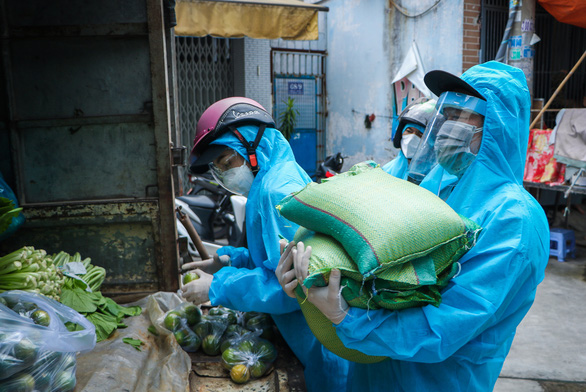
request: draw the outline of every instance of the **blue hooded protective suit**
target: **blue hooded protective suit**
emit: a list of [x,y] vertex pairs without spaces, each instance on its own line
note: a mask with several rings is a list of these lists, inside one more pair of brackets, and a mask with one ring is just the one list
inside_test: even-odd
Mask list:
[[[297,164],[289,144],[278,130],[267,127],[256,151],[260,169],[255,178],[248,196],[246,207],[246,228],[248,249],[242,248],[224,247],[218,250],[218,255],[226,254],[231,256],[231,267],[224,267],[214,274],[209,293],[210,303],[242,311],[256,311],[270,314],[282,335],[305,368],[305,379],[308,391],[345,391],[348,362],[336,356],[323,347],[311,332],[296,300],[287,296],[279,284],[275,272],[280,257],[279,234],[291,241],[299,226],[280,216],[275,207],[284,197],[304,187],[311,180],[304,170]],[[211,143],[224,145],[233,149],[248,160],[244,145],[231,133],[226,133]],[[258,126],[241,126],[237,128],[248,141],[254,140],[258,130]]]
[[405,180],[407,179],[408,171],[408,161],[402,151],[400,150],[395,158],[390,161],[382,166],[382,169],[389,174],[397,178]]
[[336,328],[337,333],[347,347],[372,355],[385,356],[390,358],[377,364],[351,364],[349,382],[352,391],[491,391],[498,377],[518,325],[533,303],[537,285],[542,281],[548,260],[549,232],[547,220],[541,207],[524,189],[522,184],[528,137],[530,98],[525,76],[520,69],[496,62],[490,62],[470,68],[462,77],[488,100],[481,147],[475,160],[461,178],[446,201],[457,212],[473,220],[483,227],[476,245],[460,259],[461,271],[443,291],[440,307],[428,306],[397,311],[350,309],[349,313]]
[[[457,177],[445,171],[438,164],[425,178],[420,185],[429,190],[440,197],[445,200],[451,192],[457,181]],[[393,176],[404,180],[408,180],[408,174],[409,164],[407,159],[400,149],[397,156],[382,167],[384,171]]]

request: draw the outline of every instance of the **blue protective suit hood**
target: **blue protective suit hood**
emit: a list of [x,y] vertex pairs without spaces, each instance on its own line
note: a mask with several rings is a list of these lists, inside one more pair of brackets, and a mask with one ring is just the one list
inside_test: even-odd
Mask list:
[[[278,129],[266,128],[257,148],[256,152],[259,168],[248,195],[245,218],[248,249],[225,246],[217,251],[217,255],[230,255],[232,267],[224,267],[214,274],[209,293],[210,303],[242,311],[256,311],[270,314],[283,337],[305,368],[304,375],[308,391],[345,391],[349,363],[324,348],[311,332],[296,300],[287,296],[276,279],[275,270],[280,259],[279,235],[291,241],[299,226],[281,217],[275,206],[286,196],[301,189],[312,180],[297,163],[289,144]],[[230,132],[222,135],[211,143],[229,146],[249,161],[245,148],[235,135]],[[238,126],[239,131],[247,141],[254,141],[258,131],[257,125]]]
[[516,328],[532,305],[537,286],[542,281],[549,256],[549,228],[543,209],[523,187],[522,183],[529,130],[530,99],[525,76],[521,70],[498,62],[489,62],[471,68],[461,76],[488,100],[481,147],[475,160],[460,179],[446,201],[454,210],[478,223],[483,229],[475,246],[459,260],[461,270],[442,292],[442,302],[439,307],[428,306],[397,311],[351,309],[346,317],[335,329],[346,346],[371,355],[388,356],[387,360],[372,365],[352,364],[349,377],[351,391],[489,391],[493,389],[513,340]]

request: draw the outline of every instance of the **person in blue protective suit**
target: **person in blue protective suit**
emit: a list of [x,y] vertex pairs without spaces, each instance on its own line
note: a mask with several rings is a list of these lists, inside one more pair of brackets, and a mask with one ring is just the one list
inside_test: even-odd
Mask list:
[[[400,149],[396,157],[381,168],[392,176],[405,180],[409,180],[409,165],[412,159],[419,150],[421,139],[426,128],[435,112],[436,100],[425,97],[416,100],[406,107],[401,113],[398,119],[398,124],[393,139],[393,146]],[[457,181],[457,177],[447,172],[439,165],[432,172],[428,174],[427,182],[423,184],[425,188],[445,199]],[[417,183],[422,182],[412,178],[411,181]],[[437,188],[433,188],[437,183]]]
[[407,171],[409,162],[416,152],[424,132],[426,126],[433,114],[436,101],[426,97],[422,97],[414,101],[405,108],[400,114],[397,120],[398,124],[393,137],[393,146],[399,150],[397,156],[382,167],[383,170],[397,178],[407,179]]
[[282,251],[279,246],[280,236],[291,240],[299,227],[281,216],[275,206],[287,195],[304,187],[312,180],[297,163],[289,144],[275,125],[272,118],[259,103],[247,98],[233,97],[214,102],[202,115],[197,126],[193,150],[190,159],[190,170],[196,174],[210,170],[218,182],[230,190],[247,196],[246,219],[247,249],[227,246],[219,249],[216,258],[190,263],[200,278],[181,287],[185,298],[196,303],[210,301],[213,306],[221,305],[240,311],[256,311],[270,314],[283,337],[304,367],[305,380],[308,391],[345,390],[349,363],[329,352],[312,334],[296,301],[284,294],[274,273]]
[[[521,70],[498,62],[491,61],[471,68],[459,78],[443,71],[431,71],[424,79],[430,90],[439,96],[437,115],[443,122],[437,129],[434,155],[441,166],[458,177],[458,182],[446,201],[456,212],[473,220],[483,228],[474,247],[459,260],[461,270],[442,292],[442,301],[439,307],[427,306],[396,311],[349,308],[339,294],[340,272],[333,270],[328,287],[310,289],[307,298],[331,320],[345,346],[371,355],[386,356],[387,360],[373,364],[352,363],[349,376],[349,391],[489,391],[493,389],[513,340],[516,329],[534,301],[537,286],[543,279],[549,255],[549,228],[544,212],[536,201],[523,187],[524,166],[529,132],[530,97],[524,74]],[[306,274],[310,250],[298,245],[292,254],[297,278],[303,279]],[[284,289],[289,290],[299,283],[292,279]]]

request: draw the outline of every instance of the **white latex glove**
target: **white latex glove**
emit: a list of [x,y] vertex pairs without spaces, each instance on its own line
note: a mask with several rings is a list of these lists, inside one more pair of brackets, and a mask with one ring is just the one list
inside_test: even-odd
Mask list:
[[[302,284],[302,287],[307,297],[307,300],[317,307],[332,323],[339,324],[345,317],[349,306],[346,301],[341,295],[340,285],[341,277],[341,273],[339,269],[333,269],[330,274],[328,286],[322,287],[313,287],[307,290]],[[308,275],[308,269],[311,252],[311,246],[305,248],[303,243],[299,242],[296,249],[292,250],[296,275],[299,281],[303,282]]]
[[288,242],[284,239],[279,240],[281,256],[277,267],[275,273],[281,286],[287,295],[293,298],[296,297],[294,292],[297,282],[294,269],[292,268],[293,264],[293,258],[291,252],[295,244],[294,242]]
[[200,269],[196,269],[194,272],[199,276],[199,279],[194,280],[184,285],[181,282],[181,289],[183,297],[188,301],[190,301],[197,305],[204,303],[209,301],[209,290],[214,276],[205,272]]
[[207,259],[183,264],[181,267],[183,272],[191,270],[198,269],[210,274],[213,274],[222,268],[222,267],[230,265],[230,256],[226,255],[219,256],[215,253],[212,258]]

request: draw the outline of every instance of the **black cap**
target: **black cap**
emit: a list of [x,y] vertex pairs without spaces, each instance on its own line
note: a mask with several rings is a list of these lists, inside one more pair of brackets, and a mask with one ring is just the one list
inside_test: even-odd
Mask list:
[[190,169],[191,173],[196,174],[202,174],[209,170],[209,163],[213,161],[217,157],[225,150],[229,147],[223,145],[213,144],[207,147],[200,156],[199,156],[190,163]]
[[424,81],[428,88],[438,97],[443,93],[447,91],[451,91],[465,94],[482,99],[486,101],[486,98],[482,96],[479,92],[466,82],[459,77],[447,72],[440,70],[434,70],[427,73],[424,78]]

